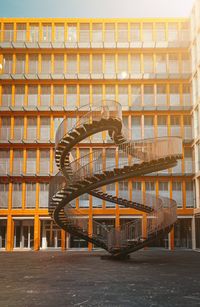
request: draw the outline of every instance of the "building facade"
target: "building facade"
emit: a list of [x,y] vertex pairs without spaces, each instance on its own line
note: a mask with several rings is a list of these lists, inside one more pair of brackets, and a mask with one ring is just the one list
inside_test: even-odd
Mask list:
[[[199,161],[200,153],[198,124],[200,88],[199,51],[200,46],[199,23],[200,9],[198,1],[193,11],[192,18],[168,19],[17,19],[0,18],[0,175],[0,250],[63,248],[85,248],[90,250],[94,247],[75,237],[70,236],[55,226],[48,214],[48,187],[50,179],[58,171],[54,161],[54,144],[56,128],[65,118],[70,126],[88,110],[88,104],[92,105],[103,99],[118,100],[122,106],[124,123],[129,129],[132,139],[150,138],[166,136],[180,136],[183,140],[183,159],[175,168],[103,187],[105,191],[130,199],[134,199],[134,193],[151,193],[172,198],[177,201],[177,210],[178,220],[169,236],[154,244],[166,248],[199,248],[200,244],[198,239],[199,227]],[[80,211],[80,218],[88,220],[88,226],[92,232],[92,219],[114,227],[134,218],[141,220],[141,227],[144,227],[146,215],[133,209],[127,209],[97,199],[87,194],[78,199],[76,204]],[[108,166],[110,162],[120,163],[118,153],[107,140],[106,133],[102,132],[79,144],[74,153],[79,158],[97,149],[103,156],[103,164]],[[191,22],[195,14],[198,25]]]

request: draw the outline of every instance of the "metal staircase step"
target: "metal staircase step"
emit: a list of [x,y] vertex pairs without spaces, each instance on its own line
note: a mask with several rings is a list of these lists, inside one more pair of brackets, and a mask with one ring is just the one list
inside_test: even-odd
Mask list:
[[75,131],[76,131],[81,134],[85,133],[86,132],[86,128],[85,130],[84,126],[82,126],[75,128],[74,132]]

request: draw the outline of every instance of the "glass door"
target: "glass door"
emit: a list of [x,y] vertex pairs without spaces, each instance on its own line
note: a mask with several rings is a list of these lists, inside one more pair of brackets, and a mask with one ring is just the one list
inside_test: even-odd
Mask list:
[[14,248],[27,249],[33,249],[34,245],[34,229],[33,220],[26,220],[22,221],[14,221]]
[[55,225],[53,221],[45,220],[47,221],[42,221],[41,226],[41,232],[42,236],[41,237],[41,241],[40,245],[42,249],[51,248],[61,248],[61,230]]
[[5,221],[0,221],[0,249],[3,248],[3,250],[6,246],[6,226],[7,222]]

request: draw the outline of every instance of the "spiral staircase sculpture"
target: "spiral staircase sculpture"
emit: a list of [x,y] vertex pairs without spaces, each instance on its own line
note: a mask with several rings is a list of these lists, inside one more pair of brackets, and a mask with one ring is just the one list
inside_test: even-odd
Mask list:
[[[55,142],[55,160],[60,172],[51,179],[49,191],[49,212],[57,225],[72,235],[83,239],[93,244],[106,250],[114,257],[122,257],[132,252],[147,246],[157,239],[169,233],[176,220],[176,201],[163,197],[157,198],[150,194],[140,195],[135,194],[132,201],[106,193],[101,190],[101,187],[113,183],[135,177],[167,169],[176,166],[177,160],[182,158],[182,142],[180,138],[176,137],[167,137],[134,141],[129,138],[130,132],[124,125],[122,119],[122,112],[121,105],[114,101],[103,101],[91,106],[85,106],[77,111],[79,118],[74,126],[69,127],[67,120],[63,120],[57,130]],[[86,193],[109,202],[128,208],[133,208],[147,214],[147,225],[145,233],[141,231],[141,224],[139,219],[127,222],[119,228],[114,228],[110,229],[105,225],[93,220],[93,232],[88,234],[87,223],[86,219],[80,219],[81,214],[75,203],[75,199]],[[71,153],[75,145],[92,136],[102,131],[106,131],[108,137],[114,146],[118,148],[118,153],[123,156],[128,156],[129,163],[124,160],[117,167],[113,166],[106,167],[102,165],[102,158],[98,151],[93,150],[94,153],[76,160]]]

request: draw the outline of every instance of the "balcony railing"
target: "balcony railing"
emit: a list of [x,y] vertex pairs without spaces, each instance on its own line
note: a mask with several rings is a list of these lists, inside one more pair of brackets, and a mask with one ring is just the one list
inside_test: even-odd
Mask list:
[[[39,29],[31,30],[29,32],[25,30],[4,30],[0,31],[1,42],[10,43],[14,43],[17,48],[18,45],[15,43],[19,43],[19,48],[24,43],[30,45],[29,43],[37,44],[44,43],[47,48],[50,43],[56,44],[66,43],[74,47],[78,44],[85,44],[84,47],[87,47],[87,43],[89,44],[88,47],[90,47],[90,43],[95,47],[95,44],[99,44],[104,43],[109,47],[116,47],[115,43],[122,47],[124,43],[124,47],[127,47],[127,44],[131,44],[131,47],[137,46],[137,44],[147,44],[147,46],[155,47],[158,46],[159,48],[161,43],[163,47],[168,47],[168,42],[176,44],[178,45],[182,43],[189,43],[190,40],[189,31],[185,30],[179,32],[170,32],[168,36],[168,41],[165,38],[162,31],[160,32],[157,31],[156,39],[154,40],[152,30],[147,30],[143,31],[143,40],[139,40],[139,35],[135,37],[133,29],[130,32],[130,40],[128,30],[117,30],[119,31],[111,30],[81,30],[78,32],[69,32],[67,37],[65,37],[64,29],[55,29],[54,38],[51,29],[48,30],[42,33],[42,36],[40,40]],[[96,46],[99,47],[100,45]]]

